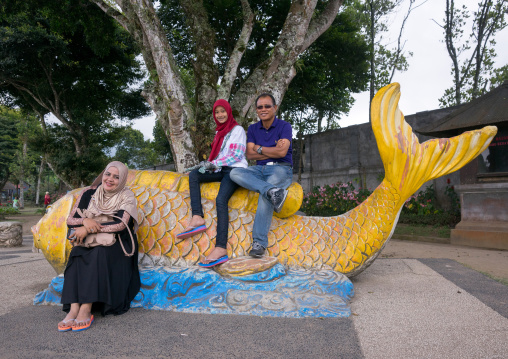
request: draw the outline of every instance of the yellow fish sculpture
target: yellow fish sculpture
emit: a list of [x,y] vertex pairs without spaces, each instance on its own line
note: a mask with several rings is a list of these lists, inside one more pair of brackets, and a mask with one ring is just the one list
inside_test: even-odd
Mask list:
[[[400,93],[399,84],[395,83],[382,88],[376,95],[371,108],[372,126],[384,166],[386,176],[370,197],[354,209],[342,215],[331,217],[313,217],[294,215],[302,203],[303,191],[298,184],[293,183],[289,189],[290,193],[282,211],[273,219],[269,235],[268,255],[276,257],[279,262],[293,268],[331,269],[352,276],[364,270],[378,255],[391,236],[405,201],[427,181],[457,170],[473,159],[487,147],[497,131],[497,127],[489,126],[448,139],[433,139],[420,144],[398,107]],[[218,190],[218,183],[202,184],[203,207],[208,230],[202,234],[180,241],[175,236],[186,227],[190,212],[187,175],[163,171],[130,171],[127,183],[136,195],[140,212],[138,238],[141,265],[186,266],[195,265],[202,254],[207,254],[213,249],[216,230],[216,213],[214,200]],[[58,274],[63,272],[71,247],[66,238],[66,219],[80,190],[75,190],[56,202],[33,229],[35,247],[41,249]],[[228,250],[230,257],[245,256],[252,242],[251,234],[258,194],[240,188],[230,200],[230,216]]]

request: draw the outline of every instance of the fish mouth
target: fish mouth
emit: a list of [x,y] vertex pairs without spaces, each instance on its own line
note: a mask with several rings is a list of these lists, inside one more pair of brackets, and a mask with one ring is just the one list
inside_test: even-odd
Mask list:
[[33,246],[36,248],[41,249],[38,247],[39,241],[39,236],[40,222],[35,225],[31,227],[31,231],[33,236]]

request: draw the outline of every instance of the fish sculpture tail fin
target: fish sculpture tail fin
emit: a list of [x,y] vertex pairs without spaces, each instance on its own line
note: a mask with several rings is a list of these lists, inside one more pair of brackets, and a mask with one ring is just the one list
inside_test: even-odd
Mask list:
[[397,106],[400,96],[400,86],[397,82],[381,88],[373,99],[371,109],[372,127],[378,146],[385,171],[385,181],[389,181],[399,193],[403,202],[419,189],[425,182],[458,170],[477,156],[486,149],[497,132],[497,128],[493,126],[487,126],[479,130],[468,131],[456,137],[432,139],[420,144],[410,125],[406,122],[402,113]]

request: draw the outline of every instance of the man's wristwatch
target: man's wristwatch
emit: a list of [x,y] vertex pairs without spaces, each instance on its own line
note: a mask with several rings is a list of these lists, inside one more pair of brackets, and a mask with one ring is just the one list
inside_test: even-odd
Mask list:
[[259,146],[257,150],[256,150],[258,154],[262,154],[262,147],[264,146]]

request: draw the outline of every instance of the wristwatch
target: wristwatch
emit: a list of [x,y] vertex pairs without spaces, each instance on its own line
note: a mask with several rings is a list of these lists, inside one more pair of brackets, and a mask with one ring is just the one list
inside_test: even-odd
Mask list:
[[258,154],[262,154],[262,147],[264,146],[259,146],[257,150],[256,150]]

